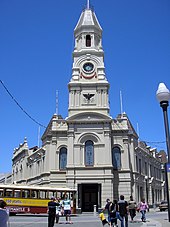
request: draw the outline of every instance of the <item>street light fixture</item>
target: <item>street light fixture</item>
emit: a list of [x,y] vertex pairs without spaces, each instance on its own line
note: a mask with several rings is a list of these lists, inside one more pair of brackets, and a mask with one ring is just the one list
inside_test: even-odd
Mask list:
[[168,158],[168,163],[166,163],[165,167],[166,179],[167,193],[168,207],[168,211],[169,223],[170,221],[170,201],[169,192],[170,176],[168,178],[168,175],[170,175],[170,143],[169,126],[168,119],[167,108],[169,105],[170,96],[170,92],[167,88],[164,83],[160,83],[157,90],[156,95],[161,107],[162,107],[164,118],[165,129],[166,139],[167,150]]

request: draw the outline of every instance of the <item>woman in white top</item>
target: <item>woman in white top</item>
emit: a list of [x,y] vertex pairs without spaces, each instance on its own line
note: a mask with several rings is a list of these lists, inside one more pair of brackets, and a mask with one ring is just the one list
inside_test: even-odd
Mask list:
[[63,201],[64,214],[66,218],[66,222],[68,222],[68,220],[70,224],[72,224],[71,219],[71,200],[69,199],[67,194],[66,193],[65,198]]
[[9,216],[5,208],[7,204],[6,203],[4,200],[0,199],[0,227],[7,227],[8,219],[9,221]]

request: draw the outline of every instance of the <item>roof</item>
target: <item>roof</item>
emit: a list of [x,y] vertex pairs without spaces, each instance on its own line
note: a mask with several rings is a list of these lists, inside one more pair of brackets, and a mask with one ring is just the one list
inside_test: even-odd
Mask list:
[[53,186],[43,186],[29,185],[25,185],[13,184],[7,185],[9,184],[0,184],[0,189],[6,188],[11,189],[23,189],[27,190],[25,189],[40,190],[48,190],[63,191],[76,191],[76,189],[64,187],[60,187],[60,188]]
[[86,26],[90,27],[88,26],[93,26],[99,30],[102,31],[102,29],[100,25],[94,12],[95,11],[93,11],[90,9],[84,9],[86,10],[82,11],[81,15],[77,24],[74,31],[78,30],[78,29]]

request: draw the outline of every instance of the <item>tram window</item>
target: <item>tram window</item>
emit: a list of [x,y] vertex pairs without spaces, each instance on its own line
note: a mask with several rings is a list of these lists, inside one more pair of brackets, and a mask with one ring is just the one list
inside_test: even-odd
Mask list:
[[44,199],[47,198],[47,191],[40,191],[40,198]]
[[64,199],[66,194],[66,192],[61,192],[61,199]]
[[19,198],[21,195],[21,190],[14,190],[14,196],[15,198]]
[[61,195],[61,192],[57,192],[56,195],[57,193],[57,197],[60,201],[62,197]]
[[25,193],[22,189],[22,198],[26,198],[25,195]]
[[54,196],[55,197],[54,191],[49,191],[49,199]]
[[7,197],[12,197],[12,190],[8,189],[6,189],[4,193],[4,196]]
[[35,192],[33,191],[31,191],[31,197],[34,198],[35,196]]
[[30,191],[28,190],[22,190],[22,198],[29,198],[30,196]]
[[34,198],[39,198],[39,191],[35,190],[32,190],[31,193],[31,197]]
[[0,197],[3,197],[3,190],[0,190]]

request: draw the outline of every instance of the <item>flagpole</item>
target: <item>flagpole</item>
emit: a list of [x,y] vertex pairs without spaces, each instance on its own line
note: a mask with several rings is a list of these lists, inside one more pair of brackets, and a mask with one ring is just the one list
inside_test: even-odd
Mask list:
[[40,144],[40,125],[38,128],[38,148]]
[[123,113],[123,109],[122,96],[122,92],[120,90],[120,104],[121,116]]
[[56,115],[58,115],[58,90],[56,90]]

